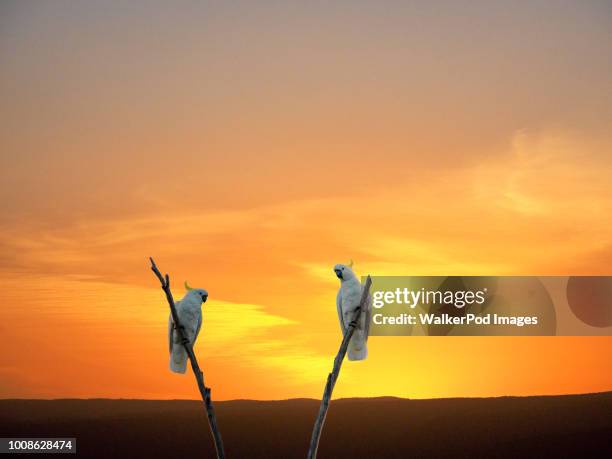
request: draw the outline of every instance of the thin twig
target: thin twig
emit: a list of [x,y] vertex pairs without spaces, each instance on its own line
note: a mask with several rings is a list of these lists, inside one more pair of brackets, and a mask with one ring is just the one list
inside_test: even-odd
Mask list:
[[184,347],[187,353],[206,409],[209,425],[213,438],[218,459],[225,459],[225,454],[221,435],[217,425],[216,417],[211,398],[211,389],[205,386],[204,376],[199,366],[191,343],[186,336],[184,327],[180,324],[170,287],[169,275],[162,276],[155,263],[152,257],[150,256],[151,268],[159,280],[162,288],[165,293],[170,308],[171,314],[176,330],[179,335],[181,343]]
[[347,352],[348,346],[369,295],[369,291],[371,284],[371,278],[369,275],[365,282],[359,306],[356,311],[344,334],[338,353],[335,359],[332,372],[328,375],[319,411],[313,430],[307,458],[312,459],[316,459],[320,437],[324,424],[332,393],[339,375],[342,363]]

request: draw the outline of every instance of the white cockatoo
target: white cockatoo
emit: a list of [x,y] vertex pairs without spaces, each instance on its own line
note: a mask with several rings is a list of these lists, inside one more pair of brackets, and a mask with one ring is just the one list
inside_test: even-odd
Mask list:
[[[337,309],[339,321],[343,334],[345,333],[355,314],[355,310],[359,307],[363,288],[359,280],[351,268],[352,262],[348,265],[338,264],[333,268],[336,275],[341,280],[341,285],[337,295]],[[348,359],[352,361],[357,360],[364,360],[367,356],[367,342],[372,310],[372,305],[371,296],[369,296],[365,304],[348,347]]]
[[[183,326],[187,338],[193,346],[201,329],[202,321],[202,304],[207,301],[208,293],[205,289],[192,289],[185,281],[185,286],[187,293],[181,300],[175,303],[177,313],[180,324]],[[170,359],[170,370],[176,373],[185,373],[187,364],[188,356],[186,351],[181,342],[180,335],[175,329],[171,313],[169,319],[168,332]]]

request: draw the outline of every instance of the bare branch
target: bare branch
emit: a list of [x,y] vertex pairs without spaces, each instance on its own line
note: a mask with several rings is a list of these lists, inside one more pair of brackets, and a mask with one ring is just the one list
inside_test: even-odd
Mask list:
[[170,288],[170,280],[168,275],[162,276],[155,263],[152,257],[150,256],[151,268],[160,282],[162,288],[165,293],[170,309],[172,318],[181,342],[186,351],[204,403],[208,419],[209,425],[213,438],[218,459],[225,459],[225,454],[221,435],[217,425],[216,417],[211,398],[211,389],[205,386],[204,376],[198,364],[192,345],[185,334],[184,327],[180,324],[173,297]]
[[356,311],[344,334],[338,353],[335,359],[332,372],[328,375],[318,415],[314,425],[310,444],[307,459],[316,459],[320,437],[324,424],[332,393],[338,377],[344,359],[347,352],[348,346],[362,312],[367,301],[371,284],[371,277],[368,275],[364,285],[359,306]]

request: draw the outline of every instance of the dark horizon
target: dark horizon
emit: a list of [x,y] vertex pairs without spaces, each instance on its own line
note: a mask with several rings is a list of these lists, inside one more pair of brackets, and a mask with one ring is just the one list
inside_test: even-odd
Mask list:
[[[319,459],[370,458],[399,459],[410,455],[423,458],[458,457],[474,458],[559,457],[610,457],[612,453],[609,434],[612,429],[612,392],[578,395],[412,400],[392,397],[338,399],[331,403],[319,449]],[[201,400],[146,400],[64,399],[60,400],[0,400],[0,432],[7,437],[76,437],[79,457],[101,458],[116,457],[135,457],[160,458],[181,456],[214,457],[213,445]],[[216,402],[217,419],[228,457],[255,459],[284,459],[305,457],[314,421],[320,402],[312,398],[272,401],[239,400]]]
[[[447,400],[480,400],[484,399],[527,398],[582,396],[608,394],[612,394],[612,390],[607,390],[603,391],[557,394],[514,395],[483,396],[481,397],[448,397],[418,398],[402,397],[390,395],[385,396],[363,397],[349,397],[333,398],[332,402],[347,400],[370,400],[391,399],[412,401]],[[126,398],[97,397],[85,398],[65,397],[67,398],[0,398],[0,401],[70,401],[75,400],[90,401],[97,400],[120,401],[142,401],[167,402],[172,401],[197,402],[201,402],[201,399],[195,398],[191,399],[173,398],[168,399]],[[315,401],[320,402],[321,399],[305,397],[293,397],[295,398],[277,399],[253,399],[241,398],[225,400],[213,400],[214,404],[221,403],[246,401],[251,402],[272,402],[295,401]]]

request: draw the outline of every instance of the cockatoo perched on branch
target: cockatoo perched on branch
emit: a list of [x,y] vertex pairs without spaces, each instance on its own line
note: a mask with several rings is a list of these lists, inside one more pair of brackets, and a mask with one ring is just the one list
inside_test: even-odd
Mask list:
[[[362,286],[357,277],[351,269],[353,262],[351,261],[349,265],[336,264],[333,270],[341,281],[341,285],[337,295],[337,308],[338,316],[343,334],[346,333],[347,328],[353,319],[356,310],[359,306],[362,294]],[[371,297],[368,297],[364,305],[364,309],[361,314],[348,347],[348,359],[352,361],[357,360],[363,360],[367,358],[367,342],[371,317],[372,307]]]
[[[202,323],[202,304],[208,299],[208,292],[203,289],[192,289],[185,281],[185,286],[187,293],[182,299],[175,304],[179,322],[184,328],[186,336],[192,345],[194,344],[200,331]],[[188,356],[184,347],[181,342],[179,333],[175,329],[171,313],[170,315],[168,329],[170,360],[170,370],[176,373],[185,373],[187,364]]]

